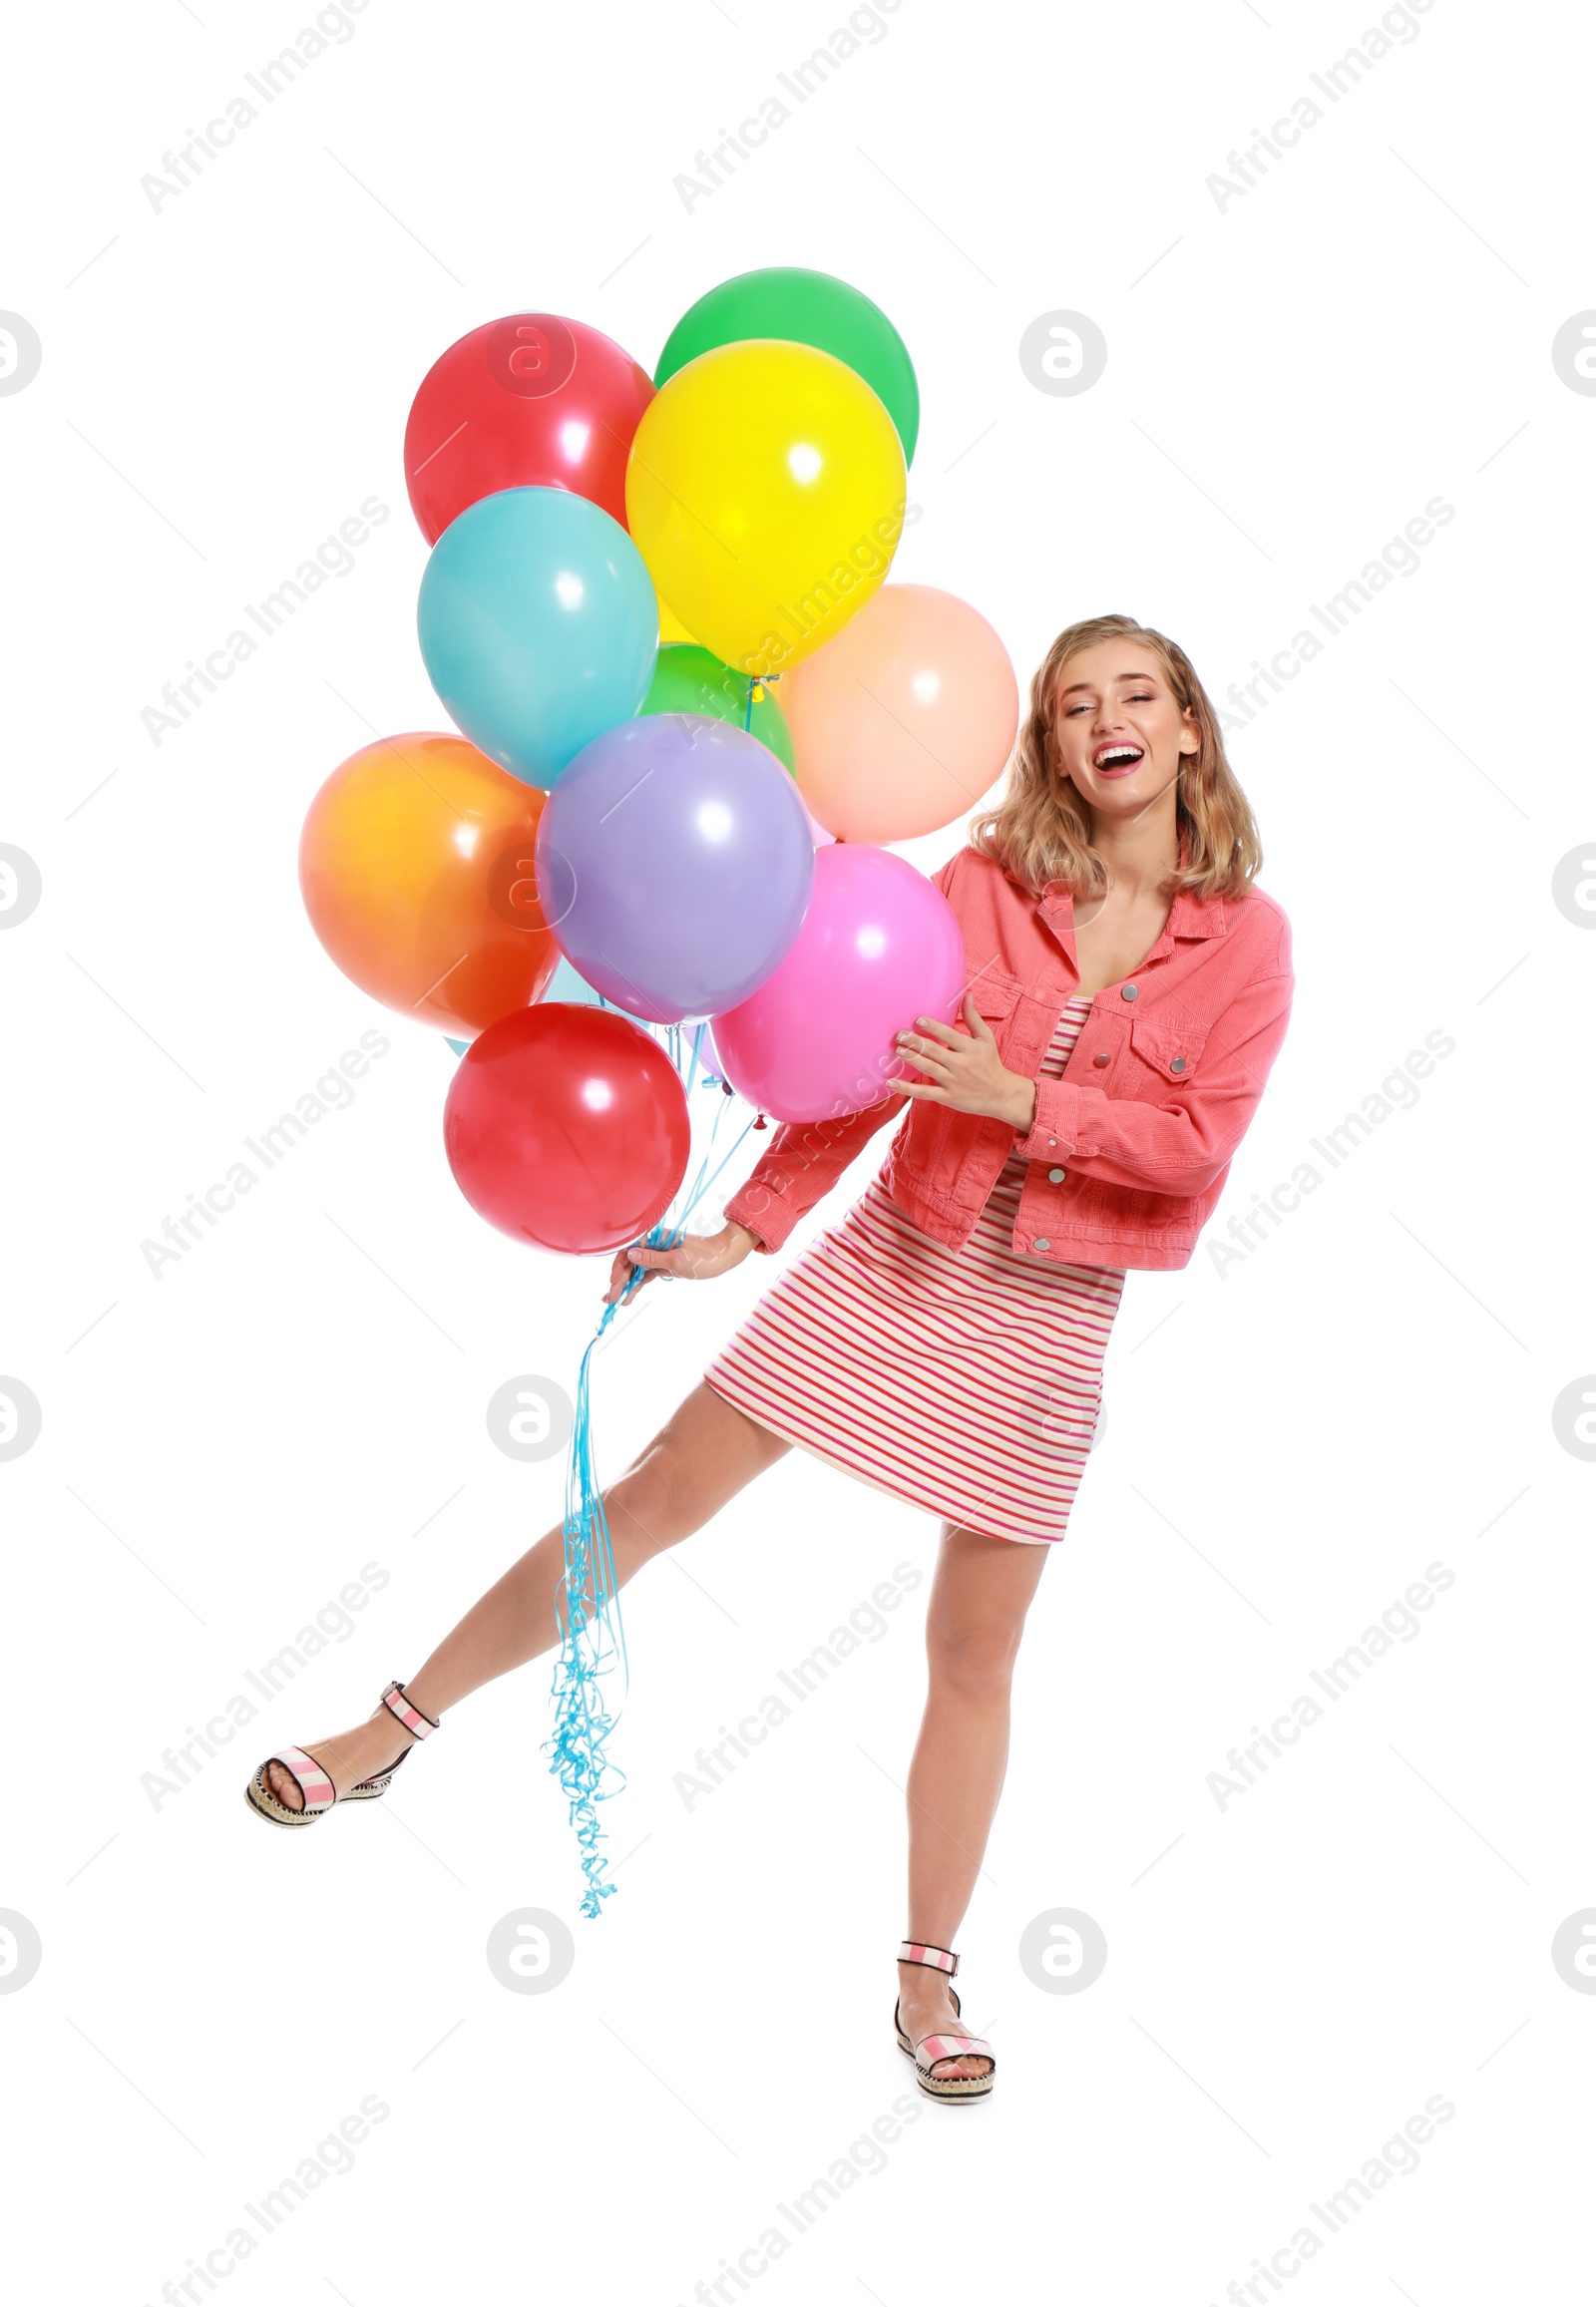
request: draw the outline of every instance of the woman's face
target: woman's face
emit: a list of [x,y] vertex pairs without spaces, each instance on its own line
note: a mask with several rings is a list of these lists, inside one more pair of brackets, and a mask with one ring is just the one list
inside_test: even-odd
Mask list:
[[1072,782],[1094,821],[1134,819],[1174,789],[1181,758],[1197,754],[1201,740],[1194,722],[1182,713],[1156,656],[1143,645],[1118,637],[1084,647],[1067,659],[1060,672],[1054,712],[1054,736],[1060,772]]

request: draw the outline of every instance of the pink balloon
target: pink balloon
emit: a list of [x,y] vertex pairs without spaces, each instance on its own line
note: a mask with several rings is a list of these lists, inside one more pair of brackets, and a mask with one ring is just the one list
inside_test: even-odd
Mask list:
[[888,1082],[915,1071],[896,1054],[895,1037],[922,1015],[956,1022],[968,978],[959,921],[942,893],[904,859],[879,849],[840,843],[817,852],[812,900],[796,942],[769,977],[744,1001],[713,1019],[712,1031],[720,1072],[746,1101],[781,1121],[814,1121],[853,1113],[879,1101]]
[[832,641],[785,675],[780,698],[792,735],[799,789],[812,816],[846,842],[873,843],[908,839],[939,829],[976,806],[1002,772],[1018,726],[1018,690],[1012,666],[998,633],[973,607],[946,591],[916,583],[883,585]]

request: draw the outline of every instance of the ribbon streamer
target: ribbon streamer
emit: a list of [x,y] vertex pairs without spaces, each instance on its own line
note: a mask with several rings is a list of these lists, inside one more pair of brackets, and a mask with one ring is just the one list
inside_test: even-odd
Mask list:
[[[591,1360],[612,1320],[641,1284],[648,1270],[635,1267],[619,1299],[605,1309],[582,1358],[578,1379],[564,1523],[565,1577],[556,1605],[561,1638],[551,1685],[556,1727],[545,1747],[566,1796],[587,1882],[580,1912],[596,1919],[616,1885],[603,1877],[606,1864],[598,1805],[622,1790],[625,1776],[607,1756],[607,1742],[620,1715],[609,1711],[599,1684],[617,1664],[622,1674],[622,1703],[629,1674],[608,1523],[597,1473],[591,1403]],[[649,1248],[674,1248],[683,1239],[687,1220],[740,1147],[753,1125],[752,1116],[712,1171],[710,1165],[727,1102],[718,1096],[710,1140],[693,1181],[674,1216],[655,1225],[643,1239]],[[690,1093],[697,1077],[706,1027],[700,1024],[693,1033],[685,1085]],[[680,1031],[672,1026],[672,1055],[680,1067]]]

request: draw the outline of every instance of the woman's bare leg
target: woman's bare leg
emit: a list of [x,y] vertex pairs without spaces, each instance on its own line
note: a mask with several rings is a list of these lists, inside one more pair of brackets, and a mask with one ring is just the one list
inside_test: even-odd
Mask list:
[[[909,1937],[918,1943],[951,1948],[970,1901],[1001,1789],[1008,1754],[1010,1678],[1025,1619],[1050,1548],[1004,1540],[946,1526],[927,1617],[928,1698],[908,1780],[909,1844]],[[899,1964],[902,2024],[913,2040],[959,2028],[945,1975],[920,1966]],[[977,2076],[987,2071],[984,2059],[964,2059],[938,2067],[943,2076]]]
[[[623,1584],[650,1558],[701,1528],[736,1493],[789,1449],[787,1441],[737,1410],[701,1382],[623,1475],[603,1494],[617,1584]],[[547,1533],[472,1607],[404,1686],[411,1702],[433,1721],[478,1688],[552,1649],[560,1639],[555,1607],[565,1579],[565,1537],[558,1527]],[[412,1740],[380,1705],[366,1724],[341,1735],[315,1741],[310,1750],[340,1792],[390,1764]],[[267,1773],[274,1793],[289,1808],[300,1808],[299,1789],[275,1764]]]

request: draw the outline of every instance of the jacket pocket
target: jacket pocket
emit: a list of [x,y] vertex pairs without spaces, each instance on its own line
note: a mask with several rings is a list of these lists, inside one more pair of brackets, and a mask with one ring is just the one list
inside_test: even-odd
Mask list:
[[[1018,1005],[1025,988],[1016,978],[995,969],[986,969],[973,976],[968,985],[969,995],[982,1019],[997,1040],[999,1056],[1006,1064],[1013,1049]],[[958,1023],[963,1027],[963,1005],[961,1001]]]
[[992,967],[973,973],[968,985],[968,991],[979,1013],[993,1026],[1009,1016],[1024,988],[1018,979]]
[[893,1171],[924,1185],[929,1183],[936,1174],[943,1159],[952,1123],[956,1117],[948,1106],[908,1099],[908,1122],[893,1138],[889,1165]]
[[[1193,1213],[1200,1197],[1170,1195],[1077,1178],[1078,1197],[1068,1205],[1068,1213],[1085,1231],[1128,1242],[1145,1243],[1177,1242],[1195,1238],[1196,1226]],[[1067,1196],[1068,1186],[1059,1190]]]
[[1158,1087],[1181,1087],[1199,1074],[1209,1029],[1204,1026],[1188,1026],[1155,1017],[1137,1017],[1132,1020],[1130,1042],[1133,1063],[1127,1070],[1126,1089],[1132,1096],[1152,1096]]

